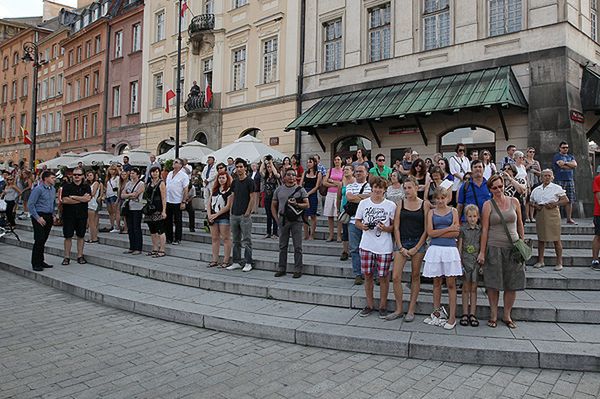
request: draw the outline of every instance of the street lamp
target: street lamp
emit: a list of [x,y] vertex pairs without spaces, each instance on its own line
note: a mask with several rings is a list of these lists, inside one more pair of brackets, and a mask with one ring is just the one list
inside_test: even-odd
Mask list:
[[42,64],[39,59],[38,47],[36,43],[32,42],[26,42],[23,46],[24,54],[22,58],[23,62],[33,62],[33,73],[32,96],[32,107],[31,130],[31,141],[32,143],[30,147],[30,167],[33,171],[35,167],[36,151],[37,116],[37,91],[38,69]]
[[181,75],[181,44],[182,38],[181,34],[182,22],[182,0],[178,0],[178,34],[177,41],[178,43],[177,54],[176,95],[176,114],[175,137],[175,158],[179,158],[180,128],[180,109],[181,89],[180,85]]

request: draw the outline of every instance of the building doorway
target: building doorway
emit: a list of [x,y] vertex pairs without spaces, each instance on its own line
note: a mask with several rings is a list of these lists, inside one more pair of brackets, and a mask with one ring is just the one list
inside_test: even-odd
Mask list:
[[208,144],[207,134],[201,131],[194,136],[194,140],[206,145]]
[[343,161],[349,156],[355,157],[357,149],[361,149],[365,154],[371,155],[371,150],[372,146],[371,141],[365,137],[356,135],[342,138],[336,141],[332,145],[332,159],[339,154]]
[[175,146],[174,140],[163,140],[163,141],[159,143],[157,150],[157,155],[161,155],[167,152],[172,148]]
[[472,126],[468,127],[459,127],[447,132],[440,136],[439,141],[439,152],[442,153],[444,157],[448,158],[455,154],[455,147],[457,143],[465,144],[467,148],[467,156],[470,156],[472,150],[478,150],[480,154],[485,148],[492,154],[496,154],[496,145],[495,132],[486,128],[478,126]]

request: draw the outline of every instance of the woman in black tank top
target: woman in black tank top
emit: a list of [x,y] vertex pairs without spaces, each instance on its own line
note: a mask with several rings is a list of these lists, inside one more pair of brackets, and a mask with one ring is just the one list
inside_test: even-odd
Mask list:
[[418,198],[418,182],[414,176],[408,176],[403,185],[405,193],[405,199],[398,204],[394,219],[394,229],[395,241],[393,275],[393,284],[396,303],[396,311],[388,316],[387,320],[393,320],[402,316],[403,310],[403,301],[401,276],[406,262],[411,258],[411,297],[408,312],[405,318],[406,322],[413,322],[416,303],[420,289],[420,276],[421,266],[425,253],[425,244],[426,236],[425,224],[426,216],[430,208],[428,202]]

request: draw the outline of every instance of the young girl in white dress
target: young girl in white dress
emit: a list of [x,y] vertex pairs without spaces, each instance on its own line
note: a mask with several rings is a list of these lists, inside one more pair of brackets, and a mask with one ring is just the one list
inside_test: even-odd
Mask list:
[[[462,275],[462,264],[456,241],[460,231],[459,217],[456,209],[448,206],[448,191],[442,187],[437,187],[433,194],[436,206],[430,210],[427,219],[427,234],[432,240],[424,258],[425,264],[423,271],[425,277],[434,278],[433,297],[433,313],[423,321],[431,325],[442,326],[449,331],[456,326],[456,307],[457,299],[455,278]],[[442,279],[446,277],[446,284],[448,289],[449,305],[449,316],[441,304]]]

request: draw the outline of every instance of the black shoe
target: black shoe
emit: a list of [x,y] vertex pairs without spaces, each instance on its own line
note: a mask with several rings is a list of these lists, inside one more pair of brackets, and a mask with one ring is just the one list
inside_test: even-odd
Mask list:
[[44,262],[42,264],[43,269],[44,268],[53,268],[53,265],[48,264]]
[[302,272],[294,272],[293,277],[295,279],[300,278],[302,276]]
[[340,255],[340,260],[343,261],[347,260],[349,258],[349,254],[346,252],[342,252],[341,257]]
[[44,271],[44,268],[40,266],[32,266],[32,269],[35,271]]
[[286,271],[280,271],[282,270],[278,271],[274,274],[274,277],[281,277],[286,275]]

